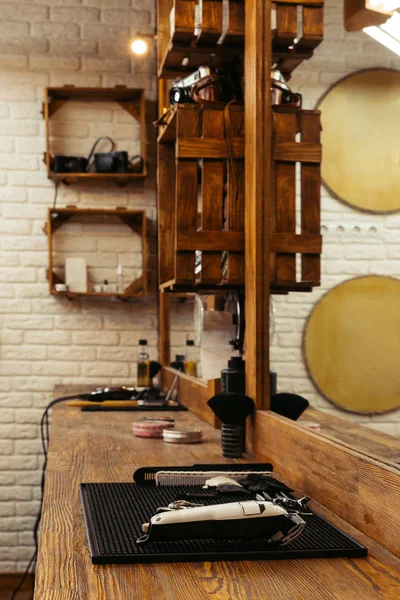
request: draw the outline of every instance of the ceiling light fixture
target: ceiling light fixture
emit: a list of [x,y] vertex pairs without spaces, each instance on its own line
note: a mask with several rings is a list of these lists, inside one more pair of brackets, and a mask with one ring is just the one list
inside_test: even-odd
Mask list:
[[131,45],[131,49],[133,53],[140,56],[146,54],[148,50],[148,45],[146,41],[140,38],[138,38],[133,41]]
[[400,56],[400,16],[398,13],[394,13],[394,15],[384,23],[382,25],[378,26],[367,27],[363,29],[364,33],[365,33],[380,43],[399,56]]

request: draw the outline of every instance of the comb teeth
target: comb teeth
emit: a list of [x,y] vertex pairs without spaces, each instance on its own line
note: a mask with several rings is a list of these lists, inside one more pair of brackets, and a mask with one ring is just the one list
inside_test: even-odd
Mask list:
[[[241,480],[251,474],[254,474],[254,471],[158,471],[155,476],[155,481],[157,486],[204,485],[208,479],[212,477],[225,476],[237,481]],[[271,471],[264,471],[262,472],[257,472],[258,475],[272,475]]]

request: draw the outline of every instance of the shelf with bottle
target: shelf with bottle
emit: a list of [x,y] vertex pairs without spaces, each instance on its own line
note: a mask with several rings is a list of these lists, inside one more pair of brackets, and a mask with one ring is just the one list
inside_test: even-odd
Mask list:
[[[121,300],[127,300],[139,296],[146,296],[148,287],[147,274],[147,225],[146,212],[142,210],[128,210],[124,208],[108,209],[78,208],[74,206],[68,206],[64,208],[48,208],[48,218],[43,230],[48,238],[48,261],[47,278],[49,282],[49,294],[63,296],[71,300],[84,297],[99,298],[115,298]],[[141,275],[132,281],[125,281],[122,265],[118,265],[116,269],[116,283],[104,279],[103,283],[94,283],[91,290],[88,289],[86,270],[86,263],[83,268],[84,272],[81,278],[84,282],[74,287],[68,284],[67,277],[57,272],[54,259],[55,250],[53,237],[57,230],[72,219],[79,222],[83,218],[86,222],[100,218],[106,222],[115,217],[130,228],[133,234],[141,237]]]

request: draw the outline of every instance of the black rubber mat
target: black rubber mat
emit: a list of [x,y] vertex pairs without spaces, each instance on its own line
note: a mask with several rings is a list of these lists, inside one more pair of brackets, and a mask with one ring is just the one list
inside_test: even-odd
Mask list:
[[[307,526],[298,538],[284,547],[275,546],[262,539],[252,540],[185,540],[166,542],[153,542],[146,545],[137,545],[135,539],[141,535],[141,525],[154,515],[158,507],[165,506],[172,501],[183,497],[188,492],[194,493],[200,491],[201,487],[180,486],[174,487],[157,487],[153,485],[139,485],[131,483],[113,483],[97,484],[88,483],[79,485],[91,555],[93,564],[122,563],[136,563],[197,561],[275,559],[351,557],[362,557],[367,555],[367,549],[323,518],[316,514],[304,517],[307,522]],[[203,499],[204,504],[224,503],[227,499],[216,500]],[[229,502],[243,500],[243,496],[230,496]]]

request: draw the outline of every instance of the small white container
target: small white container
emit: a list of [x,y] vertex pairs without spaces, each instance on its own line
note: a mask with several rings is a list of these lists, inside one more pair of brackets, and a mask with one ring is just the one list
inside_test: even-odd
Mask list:
[[83,258],[66,258],[65,265],[65,280],[69,291],[74,292],[78,292],[85,293],[88,291],[87,280],[87,269],[86,260]]

